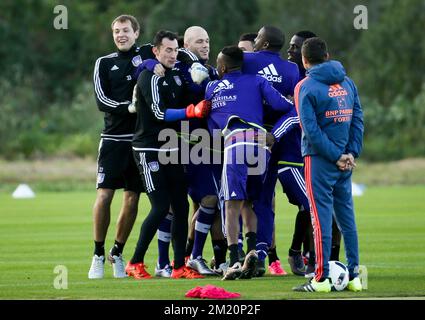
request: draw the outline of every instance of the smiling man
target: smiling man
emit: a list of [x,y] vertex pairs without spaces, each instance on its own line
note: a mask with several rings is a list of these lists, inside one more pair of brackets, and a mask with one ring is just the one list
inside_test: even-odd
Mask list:
[[133,141],[134,159],[135,157],[151,206],[151,210],[142,225],[136,249],[133,256],[125,269],[128,275],[137,279],[147,279],[152,276],[146,271],[144,259],[148,247],[154,236],[157,229],[168,213],[171,205],[173,212],[173,221],[171,227],[171,232],[174,254],[174,260],[171,278],[203,278],[198,273],[186,267],[184,257],[188,228],[188,217],[189,205],[187,199],[187,184],[183,164],[179,160],[175,162],[162,161],[164,154],[177,154],[179,150],[178,143],[167,149],[160,140],[161,132],[167,130],[173,132],[177,136],[176,130],[181,120],[185,119],[206,117],[210,105],[203,100],[196,105],[190,103],[186,108],[181,107],[186,104],[185,98],[186,84],[182,81],[181,74],[175,67],[177,61],[178,47],[177,35],[169,31],[161,30],[155,36],[153,42],[153,52],[158,62],[163,66],[165,73],[163,77],[156,76],[153,72],[146,69],[140,74],[137,84],[137,101],[136,105],[137,113],[136,131]]
[[[220,179],[221,166],[204,163],[194,163],[190,157],[189,162],[185,167],[188,181],[188,191],[193,203],[194,209],[189,230],[188,239],[186,247],[187,265],[198,272],[203,275],[216,275],[207,265],[203,257],[203,251],[210,229],[214,254],[215,268],[218,272],[222,272],[225,266],[226,258],[227,245],[221,230],[220,216],[217,207],[218,201],[216,187],[216,182]],[[201,65],[205,67],[207,72],[205,74],[207,77],[204,84],[210,80],[215,80],[219,78],[215,68],[207,64],[209,58],[210,48],[210,41],[208,33],[205,29],[199,26],[190,26],[185,30],[184,37],[184,46],[188,53],[194,54],[198,59]],[[176,66],[182,73],[188,84],[191,91],[188,96],[189,101],[195,104],[202,100],[204,96],[204,91],[202,87],[195,84],[191,75],[191,68],[194,66],[180,61]],[[189,123],[190,132],[194,132],[200,129],[207,129],[207,122],[203,119],[192,119]],[[195,144],[191,144],[189,148],[195,147]]]
[[294,34],[291,39],[289,44],[289,48],[287,49],[288,59],[288,60],[297,64],[299,68],[300,74],[300,80],[304,78],[305,78],[305,74],[306,70],[305,70],[302,62],[301,49],[302,45],[306,39],[308,39],[316,36],[317,35],[312,32],[307,30],[303,31],[300,31]]
[[115,242],[109,253],[108,260],[112,263],[114,277],[119,278],[126,277],[125,268],[125,263],[122,256],[123,249],[136,219],[139,196],[143,189],[143,185],[133,158],[131,144],[136,122],[135,107],[131,104],[133,88],[136,84],[136,80],[133,75],[138,66],[145,59],[154,57],[150,45],[137,46],[135,41],[139,38],[140,26],[136,18],[130,15],[120,15],[112,21],[111,27],[113,40],[118,51],[98,58],[95,65],[93,78],[96,102],[99,110],[104,113],[104,128],[101,135],[97,167],[97,195],[93,210],[93,228],[95,248],[91,266],[88,275],[88,279],[99,279],[104,277],[105,252],[104,248],[106,235],[110,222],[111,203],[114,196],[115,190],[124,188],[123,202],[117,223]]
[[206,62],[209,58],[210,47],[209,40],[209,36],[206,30],[199,26],[192,26],[187,28],[184,35],[184,47],[189,50],[196,55],[201,61]]

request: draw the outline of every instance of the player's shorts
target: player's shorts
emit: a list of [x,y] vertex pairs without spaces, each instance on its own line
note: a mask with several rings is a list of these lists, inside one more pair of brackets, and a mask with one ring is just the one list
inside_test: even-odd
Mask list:
[[272,152],[272,161],[278,161],[280,167],[287,165],[291,166],[296,165],[303,164],[303,159],[301,151],[301,132],[297,128],[288,132],[277,142],[273,145]]
[[158,151],[140,151],[134,150],[133,152],[135,161],[137,162],[138,170],[147,194],[157,191],[162,191],[166,190],[168,194],[175,193],[174,186],[178,186],[179,190],[185,190],[185,194],[187,195],[187,181],[183,165],[178,163],[174,164],[169,163],[167,164],[161,164],[158,154]]
[[224,160],[221,184],[221,197],[224,201],[229,200],[256,200],[261,192],[267,168],[267,164],[270,156],[270,151],[264,146],[262,146],[255,140],[256,130],[250,129],[233,134],[226,139],[224,149]]
[[185,166],[187,179],[188,183],[188,193],[192,200],[196,203],[200,203],[205,196],[214,195],[218,196],[219,192],[222,167],[220,164],[194,164],[190,163]]
[[99,150],[97,164],[97,183],[95,187],[115,190],[124,188],[125,191],[132,191],[137,193],[144,192],[143,185],[135,162],[133,156],[131,141],[117,141],[104,139],[102,138],[99,145]]
[[290,203],[297,206],[303,206],[305,210],[309,210],[309,204],[308,199],[306,193],[306,189],[304,177],[303,173],[304,167],[300,166],[284,166],[280,165],[278,171],[278,177],[283,189]]

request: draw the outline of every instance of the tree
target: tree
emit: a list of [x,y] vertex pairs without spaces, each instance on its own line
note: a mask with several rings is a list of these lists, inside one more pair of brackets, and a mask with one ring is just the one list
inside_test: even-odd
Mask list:
[[240,34],[250,31],[250,27],[254,23],[258,6],[255,0],[240,1],[234,0],[223,1],[215,0],[208,1],[196,0],[188,2],[184,1],[165,0],[158,5],[152,13],[147,22],[146,33],[152,39],[155,33],[161,29],[168,29],[183,35],[186,28],[193,25],[199,25],[206,29],[209,33],[211,41],[211,50],[210,59],[215,65],[215,58],[222,47],[233,44],[237,44]]
[[385,106],[389,106],[397,96],[404,96],[411,100],[421,91],[421,87],[425,82],[425,54],[425,40],[423,36],[423,27],[425,23],[425,2],[421,0],[396,1],[392,0],[387,2],[379,22],[369,26],[369,30],[363,33],[352,54],[352,65],[353,75],[357,81],[362,93],[370,97],[374,97]]

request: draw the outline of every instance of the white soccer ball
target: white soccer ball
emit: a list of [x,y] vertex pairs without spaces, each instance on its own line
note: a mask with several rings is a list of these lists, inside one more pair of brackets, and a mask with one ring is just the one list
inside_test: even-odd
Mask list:
[[349,272],[347,267],[342,263],[338,261],[329,261],[329,277],[331,280],[331,287],[332,291],[341,291],[345,289],[348,284],[349,280]]

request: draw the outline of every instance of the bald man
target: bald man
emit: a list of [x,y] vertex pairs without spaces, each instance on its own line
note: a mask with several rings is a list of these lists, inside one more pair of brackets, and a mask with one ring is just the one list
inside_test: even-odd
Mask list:
[[209,36],[206,30],[199,26],[192,26],[187,28],[184,34],[184,47],[188,50],[196,55],[204,64],[208,61],[209,57],[210,48],[209,41],[210,41]]
[[[221,230],[220,214],[217,210],[218,204],[217,187],[221,172],[221,167],[218,165],[206,164],[194,164],[192,158],[186,166],[186,170],[189,184],[189,194],[193,202],[193,206],[194,210],[186,248],[186,255],[188,258],[187,265],[198,272],[203,275],[215,275],[216,273],[208,267],[202,255],[208,233],[211,229],[211,234],[214,251],[215,263],[213,267],[218,273],[222,274],[225,267],[227,244]],[[210,48],[210,41],[208,33],[205,29],[199,26],[192,26],[186,29],[183,40],[185,48],[188,54],[194,54],[202,65],[207,68],[209,77],[200,85],[194,83],[190,75],[190,65],[186,63],[180,63],[175,66],[186,75],[185,80],[190,83],[189,102],[196,103],[203,99],[206,83],[211,80],[215,80],[219,77],[215,68],[207,64],[209,58]],[[190,131],[201,128],[207,129],[207,123],[202,119],[189,122]]]

